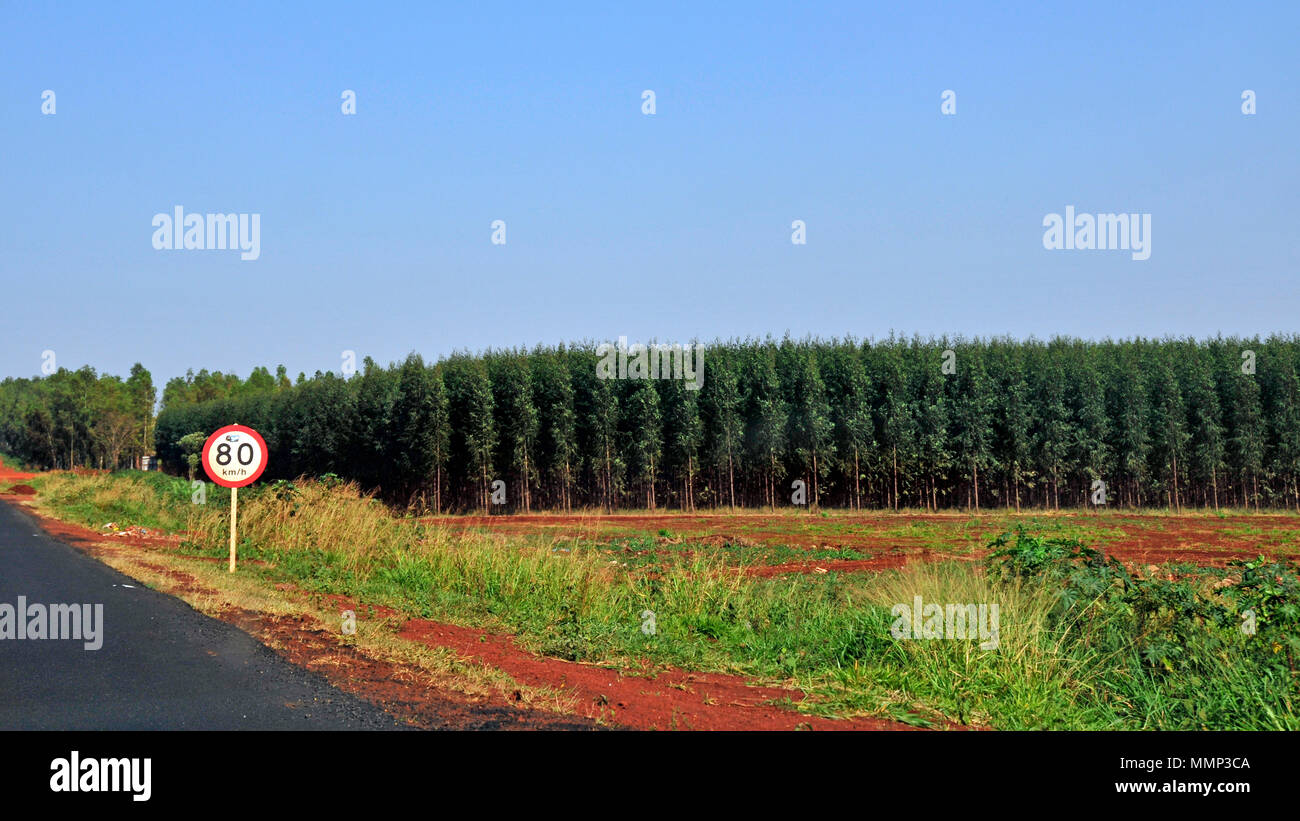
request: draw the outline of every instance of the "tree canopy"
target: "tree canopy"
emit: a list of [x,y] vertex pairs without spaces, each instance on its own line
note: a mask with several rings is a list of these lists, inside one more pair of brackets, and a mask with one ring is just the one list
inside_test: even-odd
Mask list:
[[459,353],[429,364],[415,354],[386,368],[368,359],[350,379],[323,372],[291,383],[284,369],[256,368],[248,378],[204,371],[168,381],[157,420],[149,372],[137,366],[126,381],[82,370],[0,383],[0,449],[44,467],[122,467],[153,447],[169,471],[187,472],[183,437],[236,421],[259,429],[271,450],[266,480],[330,473],[355,481],[393,503],[437,510],[488,509],[496,481],[504,482],[507,510],[790,505],[793,481],[804,481],[809,506],[949,508],[1087,505],[1100,481],[1111,504],[1128,506],[1239,505],[1300,507],[1300,341],[1295,337],[1099,341],[891,337],[879,341],[774,339],[719,342],[706,346],[702,386],[675,379],[600,378],[595,344]]

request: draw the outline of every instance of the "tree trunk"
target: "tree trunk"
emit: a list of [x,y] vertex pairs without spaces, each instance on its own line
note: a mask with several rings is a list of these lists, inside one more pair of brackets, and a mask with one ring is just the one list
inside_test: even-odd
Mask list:
[[1013,484],[1015,499],[1015,507],[1018,514],[1020,511],[1020,501],[1019,468],[1017,463],[1015,464],[1013,475]]
[[896,444],[892,447],[893,477],[893,506],[895,510],[899,510],[898,489],[898,477],[897,454],[897,449]]
[[655,467],[653,459],[651,459],[650,463],[649,490],[648,488],[649,502],[649,506],[652,511],[656,509],[655,488]]
[[693,481],[694,470],[693,467],[693,455],[688,455],[688,464],[687,487],[689,507],[690,511],[695,512],[694,498]]
[[860,510],[860,478],[859,449],[855,443],[854,450],[854,511]]
[[729,487],[729,501],[731,509],[734,511],[735,506],[734,491],[734,464],[731,450],[729,445],[728,452],[728,465]]
[[529,466],[526,445],[523,460],[524,471],[523,474],[523,496],[525,513],[529,513],[531,509],[531,501],[529,485]]
[[768,482],[768,489],[769,503],[772,510],[775,511],[775,485],[776,467],[775,454],[771,452],[769,454],[770,460]]
[[813,505],[814,509],[819,509],[819,492],[817,462],[817,453],[815,447],[812,451],[812,468],[813,466],[812,480],[814,495]]
[[607,511],[612,513],[612,471],[610,450],[608,439],[605,440],[605,492],[604,492]]
[[1181,509],[1179,496],[1178,475],[1177,460],[1176,453],[1172,453],[1173,480],[1173,502],[1176,512],[1181,513]]

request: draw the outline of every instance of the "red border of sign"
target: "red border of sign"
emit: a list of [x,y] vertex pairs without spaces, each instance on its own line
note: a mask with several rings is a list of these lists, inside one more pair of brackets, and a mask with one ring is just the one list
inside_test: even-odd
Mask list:
[[[209,436],[204,445],[201,458],[204,471],[215,484],[230,488],[237,488],[249,485],[256,481],[263,473],[269,460],[269,453],[264,439],[259,433],[251,428],[240,425],[227,425],[219,429]],[[231,432],[239,432],[251,435],[260,446],[263,458],[260,465],[251,477],[237,482],[216,478],[209,469],[208,460],[209,450],[219,436],[226,434]]]

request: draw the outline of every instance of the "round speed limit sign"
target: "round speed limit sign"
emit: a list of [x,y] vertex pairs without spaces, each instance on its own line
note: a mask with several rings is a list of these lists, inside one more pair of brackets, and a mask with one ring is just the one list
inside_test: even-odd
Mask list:
[[202,452],[202,464],[209,478],[216,484],[230,488],[244,487],[256,481],[265,470],[267,462],[267,447],[262,436],[252,429],[241,425],[229,425],[219,429],[207,439]]

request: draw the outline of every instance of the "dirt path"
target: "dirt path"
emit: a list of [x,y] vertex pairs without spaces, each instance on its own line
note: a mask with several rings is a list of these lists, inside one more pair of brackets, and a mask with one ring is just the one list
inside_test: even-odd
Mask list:
[[450,647],[504,671],[522,683],[561,687],[576,697],[579,715],[601,719],[612,725],[639,729],[680,730],[906,730],[912,727],[892,720],[867,718],[839,720],[805,716],[776,705],[780,702],[798,703],[804,696],[799,690],[751,685],[739,676],[690,672],[674,669],[615,669],[537,656],[516,646],[512,637],[415,618],[405,623],[399,636],[432,645]]
[[36,491],[28,485],[21,483],[34,477],[36,474],[18,471],[8,466],[0,458],[0,492],[9,495],[34,495]]

